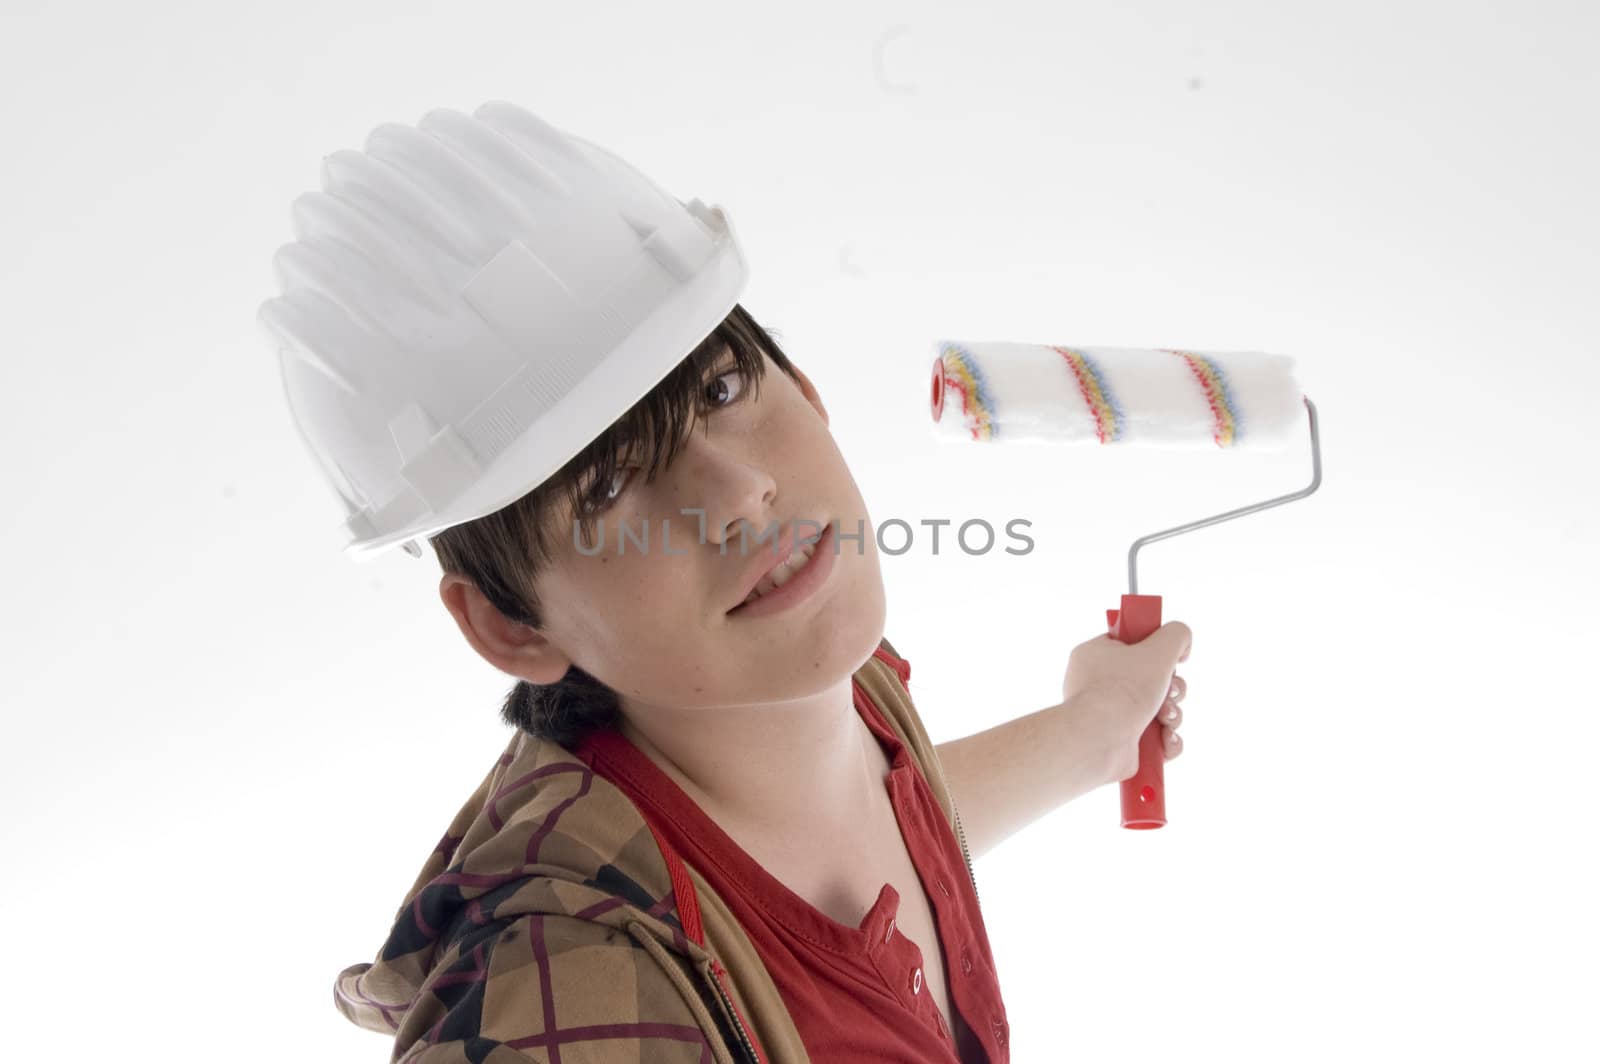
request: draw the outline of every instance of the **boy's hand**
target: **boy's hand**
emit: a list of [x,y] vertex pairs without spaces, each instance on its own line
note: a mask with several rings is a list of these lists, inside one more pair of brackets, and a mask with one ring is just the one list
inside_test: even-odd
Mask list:
[[1138,769],[1139,738],[1159,711],[1166,760],[1181,753],[1181,738],[1175,733],[1183,718],[1178,703],[1186,694],[1186,682],[1173,671],[1176,664],[1188,659],[1192,638],[1191,629],[1181,622],[1171,620],[1139,643],[1125,644],[1105,634],[1080,644],[1072,650],[1063,686],[1064,701],[1071,704],[1091,753],[1106,767],[1108,783],[1134,776]]

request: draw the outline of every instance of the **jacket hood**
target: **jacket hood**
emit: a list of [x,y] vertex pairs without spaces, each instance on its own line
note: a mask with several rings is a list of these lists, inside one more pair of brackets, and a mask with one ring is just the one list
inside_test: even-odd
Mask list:
[[607,925],[626,935],[634,922],[667,949],[698,961],[710,955],[684,934],[667,864],[642,816],[624,794],[562,746],[518,731],[455,817],[408,890],[375,962],[354,964],[340,971],[334,989],[336,1006],[353,1024],[396,1037],[396,1060],[438,1015],[411,1008],[427,990],[449,1001],[440,973],[514,918],[531,913],[559,914]]

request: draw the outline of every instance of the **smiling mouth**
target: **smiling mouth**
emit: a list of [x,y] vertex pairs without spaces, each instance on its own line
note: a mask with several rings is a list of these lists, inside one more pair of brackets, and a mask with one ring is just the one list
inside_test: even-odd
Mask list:
[[816,549],[815,542],[798,546],[789,559],[775,567],[773,571],[763,578],[742,603],[735,610],[756,601],[786,584],[810,564]]
[[728,615],[737,614],[771,596],[782,596],[786,588],[793,590],[807,586],[818,567],[825,573],[831,560],[818,558],[821,552],[831,548],[831,521],[819,537],[799,544],[787,559],[778,565],[757,584],[741,603],[727,611]]

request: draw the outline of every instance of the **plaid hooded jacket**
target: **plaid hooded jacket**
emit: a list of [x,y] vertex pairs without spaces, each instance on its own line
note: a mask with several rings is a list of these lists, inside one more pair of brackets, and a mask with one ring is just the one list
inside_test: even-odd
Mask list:
[[[336,977],[334,1004],[353,1024],[394,1037],[391,1064],[527,1064],[531,1061],[798,1064],[810,1059],[772,979],[740,925],[698,872],[662,845],[630,799],[563,747],[518,731],[429,855],[399,910],[375,962],[350,965]],[[971,877],[965,838],[936,755],[904,684],[910,670],[885,639],[854,675],[905,744],[955,831]]]

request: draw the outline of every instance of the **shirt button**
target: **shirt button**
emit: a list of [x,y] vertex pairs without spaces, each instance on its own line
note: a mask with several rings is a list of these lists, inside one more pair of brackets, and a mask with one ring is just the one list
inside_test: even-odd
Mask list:
[[967,946],[963,945],[961,953],[961,965],[964,974],[971,974],[972,966]]
[[913,995],[919,993],[922,982],[922,973],[919,966],[914,972],[913,985]]
[[992,1025],[996,1040],[1000,1046],[1004,1047],[1007,1042],[1008,1030],[1008,1026],[1004,1021],[997,1019],[992,1019]]
[[894,929],[895,919],[892,917],[887,926],[884,941],[886,944],[890,939]]
[[938,887],[944,896],[949,897],[949,892],[944,881],[942,879],[937,882]]

